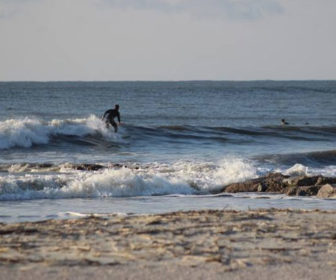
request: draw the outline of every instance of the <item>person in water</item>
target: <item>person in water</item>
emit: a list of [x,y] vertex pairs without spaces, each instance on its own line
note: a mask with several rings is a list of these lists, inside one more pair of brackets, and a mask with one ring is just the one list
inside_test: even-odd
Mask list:
[[289,125],[289,123],[284,119],[282,119],[281,122],[282,125]]
[[110,124],[111,125],[112,125],[114,129],[115,132],[117,132],[118,128],[118,126],[114,119],[117,117],[119,125],[120,125],[120,120],[119,105],[117,104],[114,109],[110,109],[105,112],[102,118],[104,120],[105,118],[105,122],[108,128]]

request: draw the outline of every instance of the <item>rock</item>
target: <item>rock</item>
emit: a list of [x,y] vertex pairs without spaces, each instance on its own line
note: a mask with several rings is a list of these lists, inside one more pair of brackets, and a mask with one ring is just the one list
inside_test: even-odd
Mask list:
[[297,188],[296,195],[301,196],[314,196],[318,193],[319,189],[319,187],[317,186],[303,186],[305,187],[301,187]]
[[259,182],[257,189],[258,192],[265,192],[266,190],[266,186],[264,184],[260,183]]
[[310,177],[306,177],[302,178],[297,181],[297,186],[311,186],[315,185],[318,180],[321,177],[317,176],[312,176]]
[[251,181],[248,181],[240,183],[235,183],[230,185],[225,188],[225,192],[231,193],[242,192],[254,192],[258,191],[258,187],[259,183],[257,182]]
[[[292,177],[286,176],[280,173],[272,173],[260,178],[250,180],[243,182],[231,184],[225,187],[223,187],[222,191],[230,193],[243,192],[265,192],[282,193],[291,196],[310,196],[331,197],[336,196],[336,192],[335,187],[330,184],[331,183],[336,182],[336,178],[327,177],[319,176],[300,176]],[[329,188],[325,187],[321,192],[321,184],[329,181]]]
[[293,175],[292,177],[286,178],[283,180],[283,183],[289,186],[295,186],[294,181],[299,177],[295,176],[295,178]]
[[41,168],[50,168],[54,166],[53,164],[47,163],[40,163],[42,164],[37,164],[36,167]]
[[318,198],[336,198],[336,186],[333,186],[329,184],[326,184],[321,187],[318,192],[317,195]]
[[336,178],[331,177],[327,177],[319,176],[319,177],[316,183],[314,184],[317,185],[333,184],[336,184]]
[[128,167],[123,165],[122,164],[116,163],[115,163],[113,164],[109,167],[117,168]]
[[223,191],[231,193],[242,192],[273,192],[280,193],[284,192],[284,190],[286,186],[283,182],[283,180],[288,177],[279,173],[271,173],[263,177],[256,179],[254,179],[239,183],[235,183],[227,186],[223,188]]
[[286,191],[285,190],[285,194],[289,196],[293,196],[297,195],[298,188],[296,187],[288,187]]
[[272,192],[283,193],[285,189],[286,185],[283,182],[285,178],[288,178],[288,176],[286,176],[280,173],[271,173],[264,177],[263,178],[262,182],[266,187],[266,191],[268,192]]
[[320,176],[319,177],[316,183],[314,184],[317,185],[323,185],[324,183],[324,177]]
[[78,164],[80,165],[76,165],[75,164],[74,169],[78,170],[91,171],[95,171],[105,168],[103,165],[95,164]]
[[294,176],[296,177],[291,177],[283,180],[283,183],[287,184],[289,186],[310,186],[314,185],[319,181],[317,180],[321,180],[321,177],[319,176]]
[[303,189],[302,188],[298,188],[300,189],[297,189],[297,191],[296,195],[299,196],[308,196],[307,192]]

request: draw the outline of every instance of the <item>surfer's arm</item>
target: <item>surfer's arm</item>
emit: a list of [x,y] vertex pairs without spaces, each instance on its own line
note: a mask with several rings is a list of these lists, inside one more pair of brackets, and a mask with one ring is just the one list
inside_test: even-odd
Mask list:
[[110,110],[108,110],[103,114],[102,119],[105,119],[106,115],[109,114]]
[[119,124],[120,124],[121,120],[120,119],[120,113],[118,112],[117,116]]

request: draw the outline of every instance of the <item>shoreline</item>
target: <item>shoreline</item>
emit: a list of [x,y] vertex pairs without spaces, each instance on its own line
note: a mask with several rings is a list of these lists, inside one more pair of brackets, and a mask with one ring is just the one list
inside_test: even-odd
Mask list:
[[[295,279],[318,279],[309,277],[320,275],[324,279],[333,279],[336,272],[336,211],[260,209],[249,211],[219,210],[208,210],[134,216],[91,217],[72,220],[49,220],[37,222],[27,222],[12,224],[0,224],[0,279],[23,279],[28,272],[42,279],[55,279],[63,273],[71,278],[78,276],[82,279],[92,278],[92,272],[103,278],[112,273],[124,279],[154,279],[163,273],[170,279],[185,279],[191,276],[201,278],[208,277],[215,279],[229,275],[236,279],[247,274],[253,279],[260,279],[272,272],[281,277],[278,271],[283,271],[283,280],[298,273]],[[307,276],[309,270],[314,271]]]

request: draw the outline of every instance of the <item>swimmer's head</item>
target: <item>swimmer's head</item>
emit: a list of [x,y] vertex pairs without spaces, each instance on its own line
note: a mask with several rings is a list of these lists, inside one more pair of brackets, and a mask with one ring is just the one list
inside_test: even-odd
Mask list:
[[119,110],[117,109],[119,109],[119,105],[117,103],[115,106],[115,109]]

